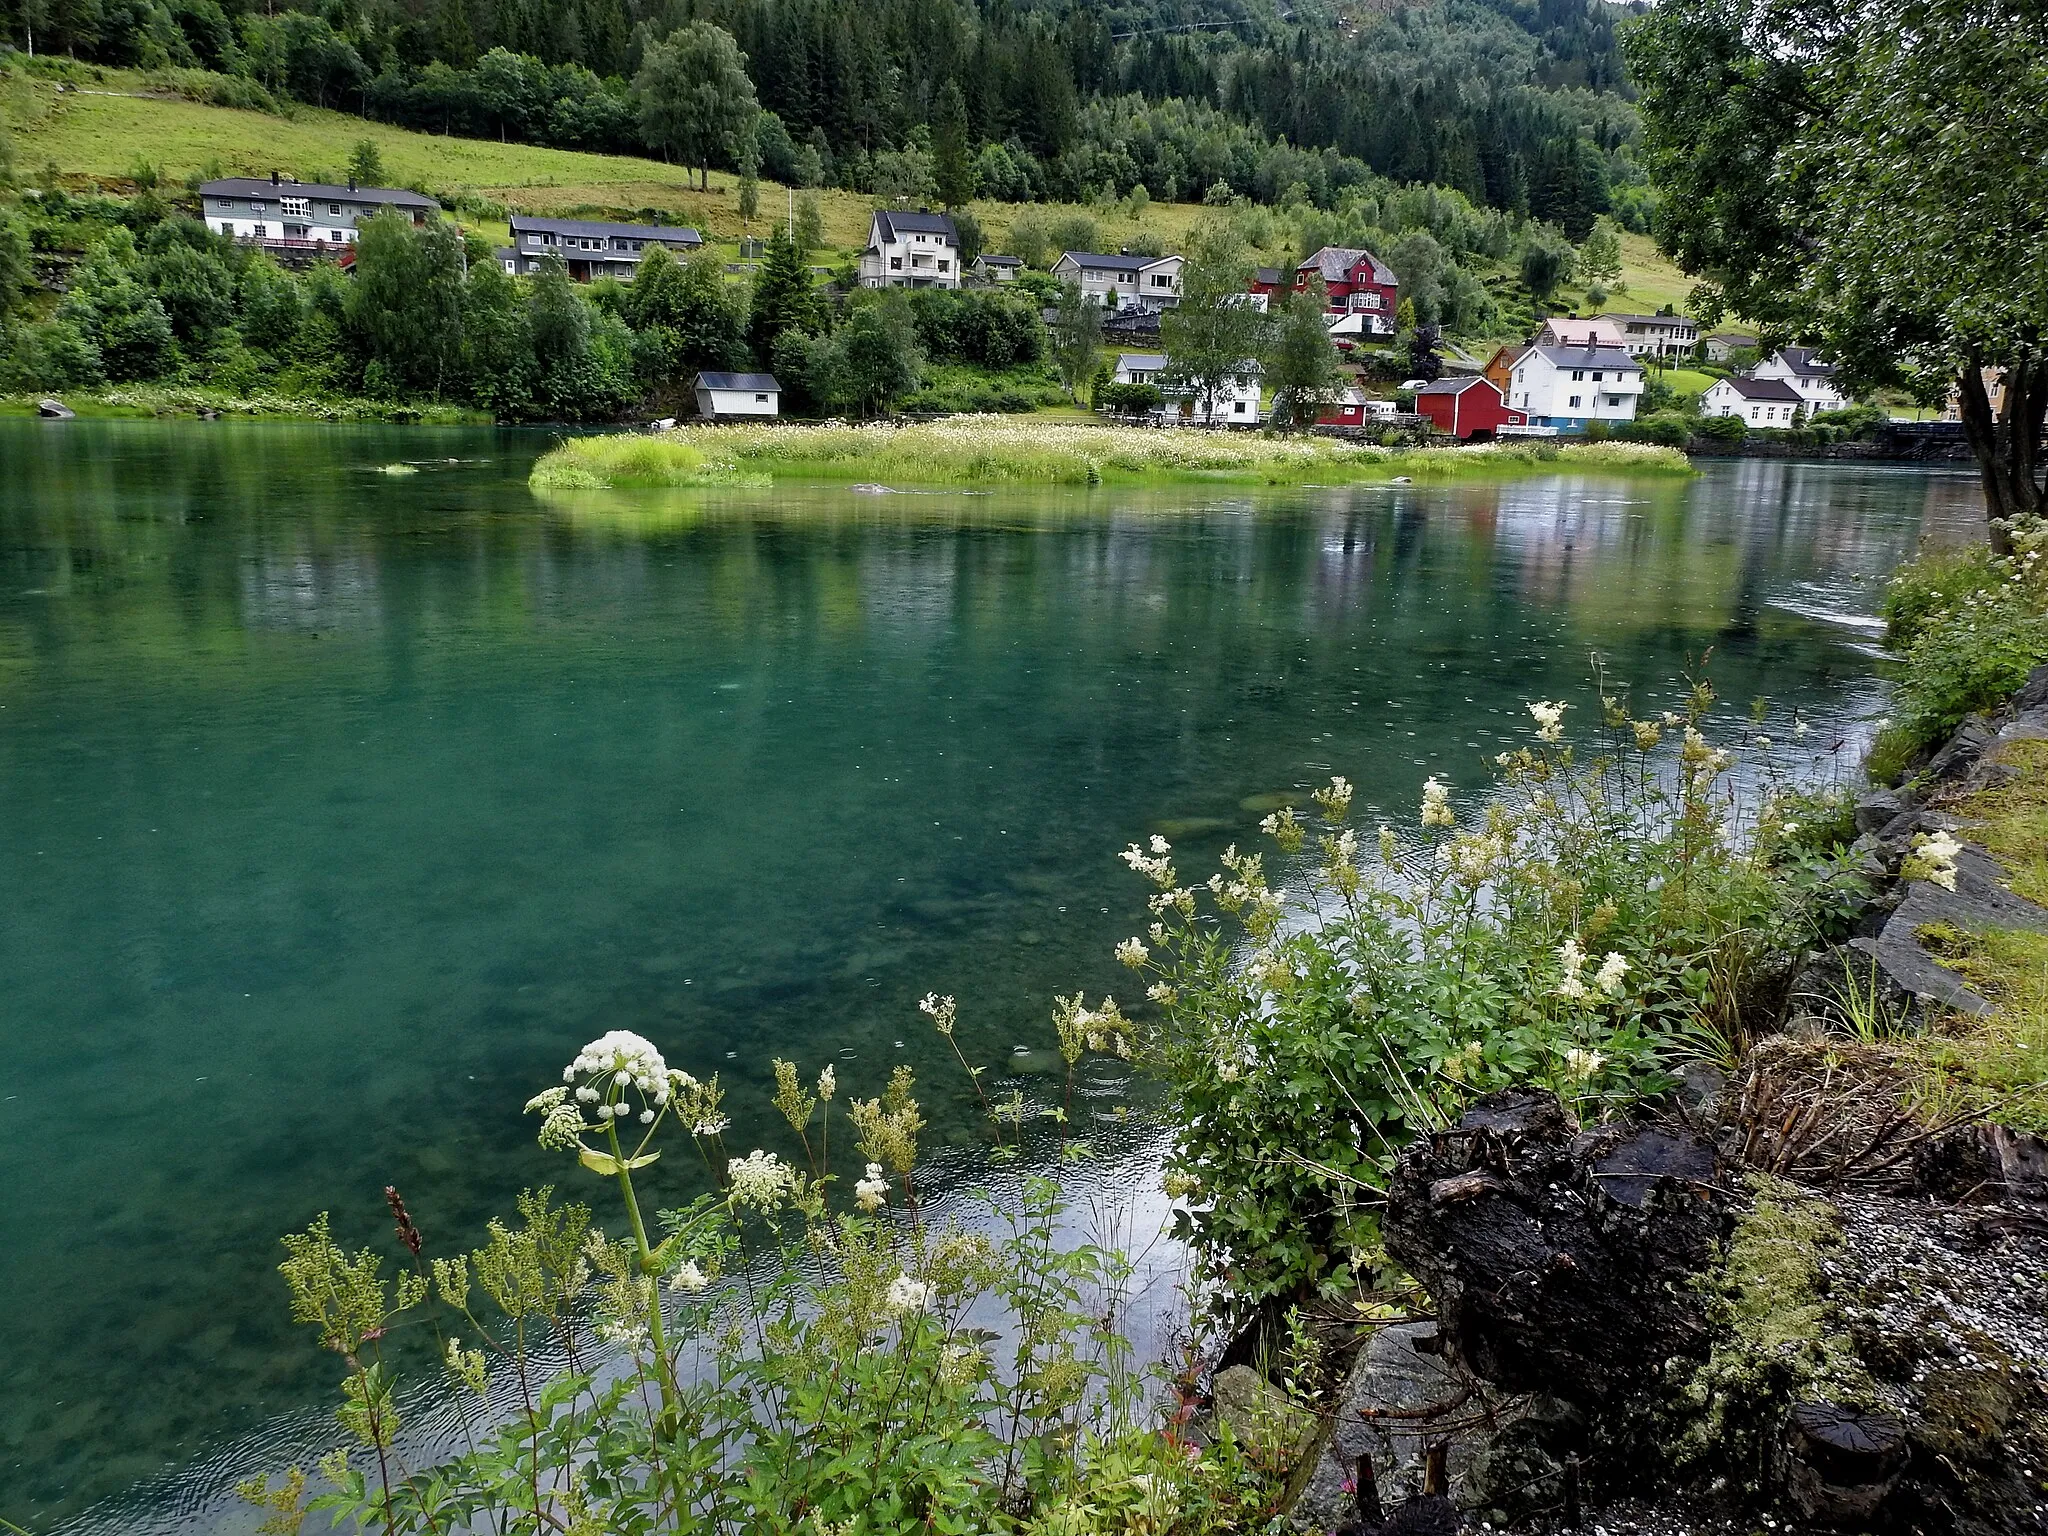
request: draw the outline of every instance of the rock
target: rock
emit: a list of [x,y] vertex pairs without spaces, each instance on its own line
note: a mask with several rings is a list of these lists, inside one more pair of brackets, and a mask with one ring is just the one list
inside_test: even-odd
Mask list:
[[1994,733],[1989,723],[1981,714],[1970,714],[1949,740],[1931,759],[1925,771],[1926,780],[1936,783],[1963,778],[1971,771],[1993,739]]
[[1987,1122],[1959,1126],[1918,1146],[1914,1166],[1916,1191],[1947,1203],[2048,1203],[2048,1142],[2036,1135]]
[[2011,706],[2016,716],[2048,707],[2048,665],[2034,667],[2027,680],[2011,701]]
[[1690,1280],[1709,1266],[1728,1221],[1714,1146],[1686,1130],[1615,1125],[1574,1135],[1559,1101],[1547,1093],[1515,1089],[1480,1100],[1455,1128],[1410,1145],[1397,1165],[1384,1224],[1386,1247],[1426,1288],[1438,1304],[1441,1329],[1454,1362],[1510,1392],[1568,1392],[1573,1402],[1596,1408],[1625,1398],[1673,1358],[1705,1354],[1704,1315]]
[[1320,1433],[1322,1423],[1314,1412],[1274,1387],[1248,1365],[1235,1365],[1218,1374],[1214,1384],[1215,1411],[1257,1461],[1278,1473],[1287,1473],[1305,1463]]
[[1282,790],[1245,796],[1239,803],[1240,809],[1249,814],[1262,815],[1303,804],[1308,798],[1305,792],[1294,790]]
[[41,417],[49,419],[74,419],[75,412],[59,400],[52,398],[44,398],[38,401],[38,412]]
[[1906,1426],[1892,1415],[1866,1412],[1825,1401],[1799,1404],[1788,1417],[1781,1443],[1782,1482],[1789,1499],[1807,1518],[1829,1525],[1865,1527],[1898,1482],[1909,1454]]
[[1885,1006],[1910,1005],[1943,1007],[1978,1017],[1990,1011],[1991,1004],[1927,952],[1917,939],[1892,937],[1888,931],[1874,938],[1860,937],[1849,940],[1847,948],[1865,955],[1875,963],[1883,979],[1879,999]]
[[1854,810],[1855,825],[1860,835],[1879,832],[1904,812],[1916,807],[1917,803],[1909,791],[1882,789],[1866,795],[1857,801]]

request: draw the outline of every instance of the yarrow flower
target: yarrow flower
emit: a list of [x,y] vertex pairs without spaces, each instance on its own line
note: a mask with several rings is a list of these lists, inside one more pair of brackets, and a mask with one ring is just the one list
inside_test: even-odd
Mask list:
[[765,1214],[772,1213],[794,1192],[797,1180],[796,1171],[772,1153],[757,1149],[743,1159],[737,1158],[729,1160],[727,1172],[730,1185],[730,1198],[733,1204],[755,1208]]
[[869,1162],[866,1166],[866,1177],[856,1183],[855,1190],[856,1201],[862,1210],[871,1213],[881,1208],[886,1201],[888,1186],[882,1166],[879,1162]]
[[1432,775],[1424,783],[1421,816],[1421,823],[1425,828],[1455,826],[1455,818],[1448,805],[1448,787]]
[[1610,951],[1597,971],[1594,978],[1595,985],[1603,992],[1611,996],[1620,994],[1629,967],[1626,958],[1619,953]]
[[892,1317],[901,1317],[907,1314],[924,1310],[931,1300],[932,1288],[927,1284],[913,1279],[906,1273],[900,1273],[888,1287],[883,1303],[885,1311]]
[[1554,743],[1562,739],[1562,717],[1568,706],[1563,702],[1534,701],[1527,704],[1527,709],[1538,725],[1537,738],[1547,743]]

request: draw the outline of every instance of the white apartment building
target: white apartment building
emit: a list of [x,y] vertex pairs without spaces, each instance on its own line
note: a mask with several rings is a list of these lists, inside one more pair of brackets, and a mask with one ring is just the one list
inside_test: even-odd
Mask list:
[[275,247],[298,248],[354,244],[362,223],[387,209],[396,209],[418,225],[440,211],[437,201],[409,190],[303,183],[272,174],[270,178],[229,178],[202,183],[199,189],[203,216],[208,227],[235,240]]
[[1524,414],[1528,425],[1582,433],[1591,422],[1614,423],[1634,420],[1644,385],[1643,364],[1620,349],[1596,346],[1578,347],[1531,346],[1513,361],[1506,406]]
[[957,228],[950,216],[923,211],[876,210],[872,219],[869,239],[860,261],[860,281],[864,287],[960,287],[962,277]]

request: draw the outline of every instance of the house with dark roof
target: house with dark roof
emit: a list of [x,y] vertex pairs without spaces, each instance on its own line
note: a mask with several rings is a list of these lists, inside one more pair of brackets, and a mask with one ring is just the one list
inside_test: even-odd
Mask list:
[[925,210],[912,211],[879,209],[872,215],[869,239],[860,259],[859,278],[863,287],[959,287],[962,278],[958,230],[950,216]]
[[1020,258],[1011,255],[991,254],[985,253],[976,257],[969,269],[969,275],[991,284],[1003,284],[1012,282],[1023,272],[1024,264]]
[[779,416],[779,383],[771,373],[701,372],[696,376],[694,388],[699,416],[708,421],[773,418]]
[[1050,272],[1061,281],[1078,286],[1085,297],[1093,298],[1107,311],[1134,308],[1157,310],[1176,307],[1181,299],[1181,276],[1186,260],[1177,254],[1148,257],[1122,253],[1114,255],[1066,251],[1053,265]]
[[1434,380],[1415,392],[1415,411],[1432,422],[1435,430],[1465,441],[1493,439],[1503,427],[1519,427],[1528,424],[1524,411],[1507,406],[1502,391],[1484,374]]
[[630,281],[646,251],[658,245],[684,257],[704,246],[702,234],[694,228],[514,215],[508,220],[514,245],[497,253],[501,264],[510,275],[538,274],[548,257],[558,257],[566,264],[570,278],[579,282],[605,276]]
[[1332,313],[1361,315],[1365,319],[1360,329],[1370,336],[1393,336],[1398,308],[1398,281],[1393,271],[1371,252],[1360,248],[1324,247],[1297,265],[1294,282],[1296,291],[1308,289],[1311,279],[1319,274],[1324,284],[1326,309]]
[[1688,316],[1672,314],[1643,315],[1610,313],[1598,318],[1612,323],[1621,332],[1621,345],[1631,356],[1669,358],[1690,355],[1700,339],[1696,322]]
[[1256,268],[1248,292],[1266,297],[1269,303],[1290,291],[1291,278],[1277,267],[1261,266]]
[[1724,329],[1710,334],[1704,338],[1702,349],[1708,362],[1726,363],[1735,352],[1743,350],[1755,351],[1759,344],[1759,337],[1752,333],[1731,329]]
[[1644,365],[1623,350],[1609,346],[1571,347],[1531,345],[1512,363],[1506,406],[1523,414],[1526,425],[1579,433],[1594,421],[1609,424],[1633,420],[1644,385]]
[[440,212],[436,200],[406,189],[359,187],[352,180],[346,185],[297,182],[273,172],[269,178],[226,178],[201,183],[199,190],[203,218],[208,227],[233,239],[274,248],[308,250],[354,245],[362,223],[387,210],[396,210],[417,225]]
[[1702,394],[1700,401],[1701,415],[1711,417],[1737,417],[1750,426],[1768,429],[1784,429],[1794,425],[1795,413],[1810,414],[1797,390],[1783,380],[1754,378],[1738,375],[1717,381]]
[[1748,371],[1753,379],[1781,381],[1796,391],[1806,406],[1808,415],[1821,411],[1841,409],[1852,403],[1836,381],[1834,366],[1821,361],[1811,349],[1800,347],[1783,347]]

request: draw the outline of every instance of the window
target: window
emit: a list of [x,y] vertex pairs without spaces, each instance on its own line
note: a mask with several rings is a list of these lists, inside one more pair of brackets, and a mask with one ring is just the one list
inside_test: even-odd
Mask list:
[[1582,403],[1582,395],[1574,394],[1569,397],[1568,405],[1572,408],[1580,408]]
[[903,259],[900,257],[892,257],[890,260],[890,270],[901,271],[903,266]]
[[945,272],[949,271],[950,265],[948,260],[942,258],[938,262],[937,267],[940,272]]
[[306,218],[310,216],[310,206],[306,198],[288,197],[280,199],[280,207],[282,215],[287,218]]
[[1236,414],[1244,414],[1246,410],[1246,403],[1242,401],[1234,403],[1233,409]]
[[328,204],[330,217],[340,217],[343,212],[343,206],[339,203],[332,203]]
[[756,393],[755,398],[755,402],[761,404],[766,404],[770,401],[767,393]]
[[1597,370],[1592,373],[1592,382],[1602,382],[1604,377],[1603,372]]
[[1622,398],[1617,395],[1609,395],[1607,398],[1607,403],[1610,408],[1620,408],[1622,404]]

